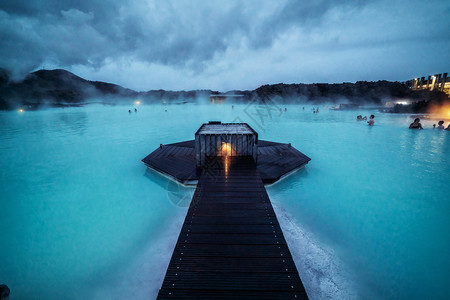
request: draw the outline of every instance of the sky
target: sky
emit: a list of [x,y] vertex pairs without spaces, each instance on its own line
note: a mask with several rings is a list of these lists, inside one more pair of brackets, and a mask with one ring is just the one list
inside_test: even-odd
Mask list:
[[16,80],[35,70],[62,68],[86,79],[110,82],[139,91],[156,89],[177,90],[209,89],[221,91],[254,89],[264,84],[287,83],[332,83],[381,80],[404,81],[416,77],[450,72],[450,0],[375,0],[371,1],[357,0],[254,0],[239,1],[231,0],[177,1],[120,0],[0,0],[0,67],[10,70]]

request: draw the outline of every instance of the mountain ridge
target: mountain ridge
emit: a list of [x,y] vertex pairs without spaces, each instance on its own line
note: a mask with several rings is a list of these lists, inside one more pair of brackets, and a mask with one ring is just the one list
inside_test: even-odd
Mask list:
[[298,83],[288,84],[280,83],[263,85],[253,90],[234,90],[223,93],[211,90],[167,91],[162,89],[139,92],[115,84],[99,81],[90,81],[76,75],[64,69],[40,70],[31,73],[20,81],[13,81],[8,71],[0,68],[0,109],[4,110],[13,109],[24,106],[34,110],[44,105],[53,106],[65,106],[78,105],[88,102],[93,99],[100,99],[103,104],[131,103],[138,98],[145,103],[172,102],[179,100],[188,101],[194,101],[201,97],[209,99],[212,95],[224,99],[232,95],[234,102],[265,101],[276,101],[282,103],[309,103],[314,104],[351,102],[361,104],[381,104],[386,100],[407,98],[419,101],[442,101],[448,97],[442,92],[424,90],[418,91],[412,90],[402,83],[382,80],[378,81],[358,81],[354,83],[316,83],[310,84]]

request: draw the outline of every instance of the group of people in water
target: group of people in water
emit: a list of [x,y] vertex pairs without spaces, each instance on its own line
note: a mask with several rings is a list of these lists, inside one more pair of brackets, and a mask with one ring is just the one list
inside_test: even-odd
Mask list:
[[[369,126],[373,126],[375,122],[374,120],[375,116],[372,114],[371,116],[370,114],[369,121],[367,121],[367,122]],[[367,120],[367,117],[365,116],[363,117],[362,115],[358,115],[357,117],[357,121],[360,121]]]
[[[409,128],[412,129],[423,129],[422,125],[420,122],[420,118],[415,118],[414,122],[410,124]],[[448,128],[445,128],[443,119],[442,120],[438,122],[437,127],[436,124],[433,124],[433,128],[450,131],[450,122],[447,127]],[[374,120],[375,116],[373,115],[372,114],[367,122],[369,126],[373,126],[375,122]],[[358,121],[368,120],[366,116],[358,115],[356,119]]]
[[[410,124],[409,128],[412,129],[423,129],[422,125],[420,122],[420,118],[415,118],[414,122]],[[438,122],[438,126],[435,125],[437,124],[433,124],[433,128],[441,130],[445,130],[450,131],[450,122],[447,127],[448,128],[445,128],[443,119],[442,120]]]
[[441,129],[441,130],[443,129],[449,131],[450,131],[450,122],[447,127],[448,128],[445,128],[444,123],[444,121],[442,120],[438,122],[438,124],[437,128],[435,124],[433,124],[433,128]]

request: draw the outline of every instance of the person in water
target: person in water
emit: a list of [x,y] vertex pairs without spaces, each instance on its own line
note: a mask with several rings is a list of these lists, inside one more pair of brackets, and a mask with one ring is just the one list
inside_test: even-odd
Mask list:
[[442,120],[438,122],[437,130],[438,129],[445,129],[444,124],[443,126],[444,122],[444,120],[443,122]]
[[444,130],[449,131],[450,131],[450,124],[448,124],[448,127]]
[[420,118],[416,118],[413,123],[410,124],[409,128],[412,129],[423,129],[423,128],[420,122]]
[[375,122],[374,119],[375,116],[373,115],[371,115],[369,121],[367,121],[367,122],[369,126],[373,126]]

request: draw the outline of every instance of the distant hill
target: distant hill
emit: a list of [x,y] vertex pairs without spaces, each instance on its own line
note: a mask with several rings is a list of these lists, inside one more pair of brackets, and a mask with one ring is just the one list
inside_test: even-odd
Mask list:
[[52,106],[66,106],[77,105],[92,101],[100,102],[108,104],[125,103],[131,102],[139,98],[141,98],[151,102],[163,100],[167,100],[171,101],[181,99],[188,99],[193,100],[200,96],[205,96],[209,98],[212,91],[208,90],[192,91],[174,91],[154,90],[146,92],[137,92],[114,84],[97,81],[90,81],[82,78],[68,71],[60,69],[50,70],[40,70],[29,74],[26,78],[19,82],[15,82],[10,79],[10,73],[4,69],[0,69],[0,109],[14,109],[23,106],[33,109],[43,105]]
[[85,101],[90,98],[110,96],[115,97],[132,97],[138,94],[134,91],[130,90],[114,84],[94,81],[89,81],[77,76],[70,72],[60,69],[54,70],[41,70],[31,73],[23,80],[19,82],[15,82],[10,80],[8,72],[4,70],[0,70],[0,96],[9,107],[19,105],[38,106],[42,104],[57,105],[69,105],[78,104]]
[[291,99],[296,98],[301,100],[305,100],[317,102],[338,102],[345,99],[351,102],[362,103],[372,103],[379,104],[386,99],[399,98],[414,97],[414,92],[406,86],[398,82],[380,81],[375,82],[359,81],[355,83],[325,84],[327,83],[305,84],[286,84],[264,85],[255,90],[258,95],[264,95],[267,97],[278,97],[282,99]]
[[415,104],[407,105],[397,105],[392,109],[387,112],[399,112],[406,113],[410,112],[419,113],[423,113],[427,112],[429,108],[435,105],[440,106],[446,104],[450,104],[450,98],[443,92],[435,90],[413,90],[404,84],[397,82],[383,81],[374,82],[360,81],[353,83],[329,84],[322,83],[310,84],[285,84],[265,85],[258,88],[253,92],[258,99],[270,99],[282,103],[306,103],[308,102],[317,104],[324,103],[345,103],[347,102],[362,105],[384,105],[386,101],[403,100],[412,100]]
[[129,103],[139,98],[146,103],[184,101],[194,101],[200,97],[209,99],[210,95],[218,95],[225,99],[230,95],[233,102],[244,102],[254,101],[263,102],[269,100],[284,103],[336,103],[349,102],[363,104],[382,104],[385,100],[400,99],[404,98],[431,101],[442,101],[449,98],[444,93],[435,91],[431,92],[427,90],[413,91],[403,84],[398,82],[381,81],[373,82],[359,81],[355,83],[328,84],[324,83],[306,84],[282,84],[264,85],[254,90],[246,91],[231,91],[224,93],[208,90],[176,91],[154,90],[143,92],[137,92],[114,84],[96,81],[90,81],[82,78],[68,71],[60,69],[52,70],[41,70],[31,73],[24,79],[18,82],[12,81],[9,72],[4,69],[0,69],[0,109],[14,109],[24,106],[30,109],[37,108],[43,105],[54,106],[78,105],[94,100],[109,104],[114,104],[122,102]]

